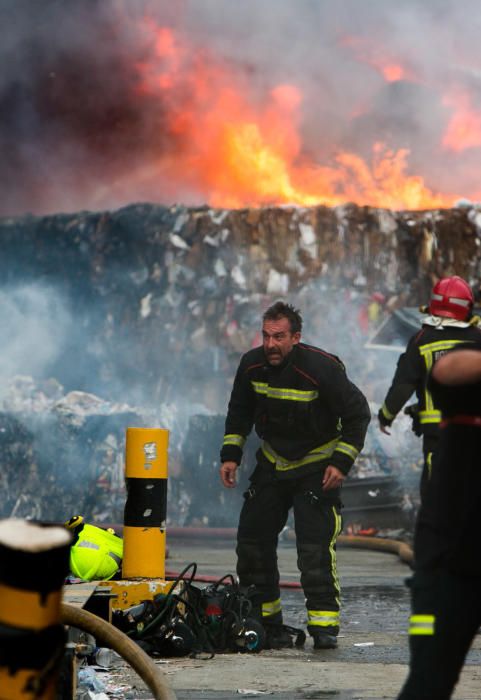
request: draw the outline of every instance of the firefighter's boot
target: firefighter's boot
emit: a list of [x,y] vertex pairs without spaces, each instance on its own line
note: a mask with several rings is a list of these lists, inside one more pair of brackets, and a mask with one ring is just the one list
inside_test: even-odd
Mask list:
[[313,636],[313,646],[314,650],[335,649],[338,645],[337,640],[337,636],[325,633],[318,633]]
[[266,640],[264,644],[264,649],[272,649],[293,648],[293,643],[292,637],[283,624],[269,623],[264,623],[264,628],[266,636]]

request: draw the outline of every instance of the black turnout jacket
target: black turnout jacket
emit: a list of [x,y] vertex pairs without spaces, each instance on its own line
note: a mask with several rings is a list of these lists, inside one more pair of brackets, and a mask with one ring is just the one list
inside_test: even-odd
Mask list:
[[464,328],[446,325],[439,328],[429,325],[424,325],[416,334],[412,336],[405,351],[399,358],[396,371],[384,402],[378,414],[381,424],[390,426],[398,413],[415,391],[419,410],[418,416],[421,433],[425,436],[437,437],[441,413],[427,385],[427,380],[429,373],[437,359],[447,352],[464,343],[475,343],[481,341],[481,330],[476,326],[471,326]]
[[221,451],[221,461],[241,462],[244,443],[253,426],[262,443],[257,456],[260,464],[271,465],[279,478],[291,478],[317,472],[330,464],[347,474],[363,446],[370,415],[369,406],[362,392],[348,379],[343,363],[335,356],[316,347],[301,343],[294,346],[291,352],[280,366],[272,366],[268,363],[262,346],[253,349],[243,355],[236,374],[228,408],[223,445]]

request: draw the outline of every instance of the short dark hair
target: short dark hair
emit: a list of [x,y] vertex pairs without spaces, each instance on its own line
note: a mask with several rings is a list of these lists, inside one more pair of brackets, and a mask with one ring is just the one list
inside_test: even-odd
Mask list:
[[287,318],[290,325],[290,330],[292,334],[302,331],[302,317],[300,311],[296,309],[293,305],[280,301],[277,302],[270,306],[264,313],[262,318],[263,322],[269,320],[278,320],[281,318]]

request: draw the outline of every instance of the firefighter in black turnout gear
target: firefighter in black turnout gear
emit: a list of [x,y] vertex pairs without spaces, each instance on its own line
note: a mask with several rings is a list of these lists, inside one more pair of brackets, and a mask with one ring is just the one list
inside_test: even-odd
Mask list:
[[283,626],[277,559],[278,536],[287,522],[289,510],[293,508],[301,582],[306,598],[308,630],[317,649],[335,648],[339,629],[340,591],[336,565],[336,540],[341,530],[340,487],[362,447],[370,417],[369,407],[363,393],[348,379],[343,363],[336,357],[318,348],[301,343],[302,317],[289,303],[277,302],[263,314],[263,345],[244,354],[237,371],[230,399],[221,454],[221,479],[225,487],[235,487],[237,468],[241,461],[243,446],[253,426],[262,442],[256,455],[257,464],[253,472],[240,516],[237,537],[237,571],[241,586],[255,586],[254,605],[266,631],[268,649],[293,645]]
[[427,386],[442,413],[437,450],[436,468],[418,515],[414,541],[415,573],[410,583],[412,607],[409,632],[410,646],[410,664],[409,675],[398,700],[446,700],[450,698],[473,640],[481,624],[481,541],[479,533],[481,506],[481,341],[449,352],[436,363]]
[[478,317],[473,317],[472,312],[474,299],[472,291],[466,281],[457,276],[440,279],[433,288],[429,307],[423,310],[428,314],[420,330],[411,337],[404,353],[400,356],[394,377],[378,416],[380,427],[384,433],[390,434],[388,429],[398,413],[415,391],[418,403],[408,407],[405,411],[413,418],[413,429],[416,434],[423,437],[423,451],[424,463],[420,486],[421,500],[424,499],[432,470],[433,453],[438,439],[441,414],[427,386],[428,373],[438,359],[448,351],[463,343],[481,340],[481,330],[477,327]]

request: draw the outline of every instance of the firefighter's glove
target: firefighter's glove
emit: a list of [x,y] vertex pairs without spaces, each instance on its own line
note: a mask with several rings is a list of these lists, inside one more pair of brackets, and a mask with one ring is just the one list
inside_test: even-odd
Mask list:
[[379,422],[379,427],[381,428],[382,432],[387,434],[388,436],[390,431],[385,428],[390,428],[392,424],[392,420],[391,420],[384,415],[382,408],[380,408],[377,415]]

